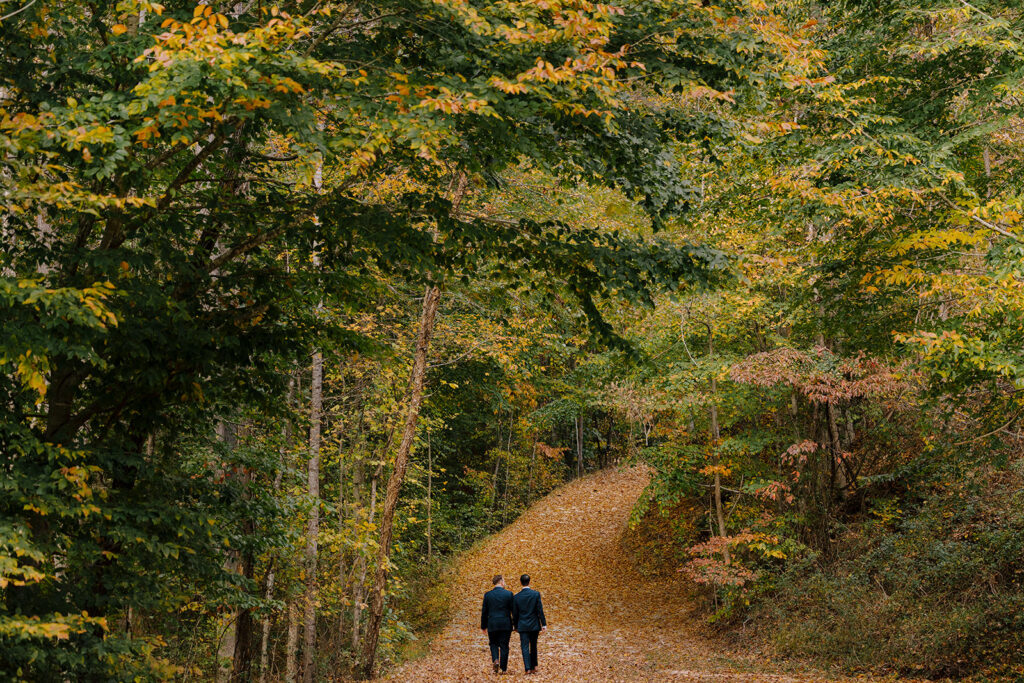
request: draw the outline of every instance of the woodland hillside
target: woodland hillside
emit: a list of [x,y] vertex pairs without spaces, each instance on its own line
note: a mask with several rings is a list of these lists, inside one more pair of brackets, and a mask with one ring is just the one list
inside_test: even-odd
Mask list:
[[[750,675],[815,675],[1016,681],[1024,676],[1024,11],[1008,0],[624,0],[335,0],[204,2],[0,0],[0,679],[16,681],[331,681],[394,675],[422,655],[424,671],[459,653],[486,673],[485,644],[446,651],[493,572],[518,576],[518,566],[485,567],[480,547],[511,564],[535,562],[556,596],[576,596],[563,551],[592,536],[637,587],[673,586],[669,603],[636,598],[624,632],[596,631],[633,652],[627,678]],[[550,638],[567,670],[576,665],[565,633]],[[557,530],[533,528],[568,495]],[[680,659],[658,658],[654,642],[679,645]],[[600,556],[581,551],[580,566],[606,571]],[[539,541],[515,553],[517,528]]]

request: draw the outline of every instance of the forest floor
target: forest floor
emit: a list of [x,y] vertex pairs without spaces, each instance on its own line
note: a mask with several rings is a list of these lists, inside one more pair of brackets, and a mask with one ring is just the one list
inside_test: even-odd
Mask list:
[[[497,679],[491,672],[486,638],[479,629],[480,602],[493,574],[503,573],[509,590],[518,591],[520,573],[531,574],[533,587],[541,592],[548,624],[539,641],[538,681],[712,681],[716,682],[761,681],[789,682],[863,680],[840,678],[768,660],[762,655],[734,651],[699,634],[692,596],[675,580],[642,577],[622,546],[621,538],[633,506],[649,479],[646,469],[635,468],[603,471],[566,485],[536,503],[513,524],[478,544],[459,561],[452,578],[452,620],[431,643],[427,656],[404,664],[389,676],[390,681],[469,681]],[[512,635],[509,678],[529,680],[524,674],[517,633]]]

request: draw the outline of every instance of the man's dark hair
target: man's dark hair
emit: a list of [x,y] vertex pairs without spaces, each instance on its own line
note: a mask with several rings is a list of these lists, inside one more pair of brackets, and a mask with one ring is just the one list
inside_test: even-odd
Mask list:
[[492,585],[496,585],[503,580],[503,576],[500,574],[496,574],[492,579]]
[[530,582],[531,578],[528,574],[523,574],[520,578],[520,584],[523,586],[528,586]]

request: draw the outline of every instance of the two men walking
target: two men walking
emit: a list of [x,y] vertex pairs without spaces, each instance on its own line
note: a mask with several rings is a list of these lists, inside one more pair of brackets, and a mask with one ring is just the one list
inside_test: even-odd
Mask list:
[[502,575],[495,576],[492,580],[494,587],[484,595],[481,616],[481,629],[488,635],[493,672],[506,672],[507,668],[511,631],[518,630],[526,674],[534,674],[537,668],[537,645],[539,633],[547,628],[540,593],[529,587],[531,576],[524,574],[520,577],[521,591],[514,595],[506,589]]

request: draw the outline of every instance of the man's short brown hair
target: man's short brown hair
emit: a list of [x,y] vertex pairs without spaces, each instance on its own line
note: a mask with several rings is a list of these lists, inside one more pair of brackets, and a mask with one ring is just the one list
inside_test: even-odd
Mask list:
[[503,580],[503,576],[500,574],[496,574],[492,579],[492,585],[496,585]]

